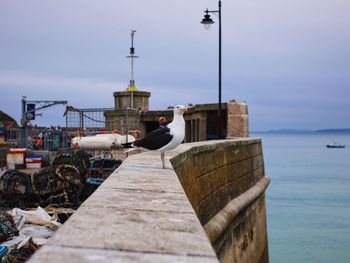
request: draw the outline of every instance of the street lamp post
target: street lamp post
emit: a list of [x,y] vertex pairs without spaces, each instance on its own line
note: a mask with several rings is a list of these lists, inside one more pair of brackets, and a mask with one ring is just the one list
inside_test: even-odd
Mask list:
[[218,3],[218,10],[209,10],[207,9],[204,11],[205,13],[203,20],[201,22],[207,30],[210,28],[211,24],[215,23],[214,22],[210,17],[210,13],[217,13],[219,18],[219,52],[218,57],[219,55],[218,66],[218,71],[219,69],[218,76],[218,109],[219,129],[219,139],[223,139],[222,132],[222,110],[221,112],[222,107],[221,103],[222,99],[221,100],[222,94],[222,62],[221,41],[222,37],[221,30],[221,0],[219,0]]

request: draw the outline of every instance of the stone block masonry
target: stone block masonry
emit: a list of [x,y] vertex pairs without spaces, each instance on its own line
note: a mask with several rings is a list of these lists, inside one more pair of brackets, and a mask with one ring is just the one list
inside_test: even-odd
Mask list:
[[228,138],[233,137],[248,137],[249,135],[249,124],[248,107],[246,103],[244,102],[229,102],[227,108],[227,136]]
[[190,144],[191,148],[176,155],[171,161],[185,191],[221,262],[236,262],[263,263],[268,262],[267,226],[266,221],[265,191],[269,183],[269,179],[265,174],[261,143],[260,139],[250,138],[238,138],[229,140]]

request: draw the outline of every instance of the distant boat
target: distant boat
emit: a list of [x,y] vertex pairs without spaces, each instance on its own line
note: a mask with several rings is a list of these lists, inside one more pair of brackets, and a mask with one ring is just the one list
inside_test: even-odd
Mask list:
[[334,142],[333,143],[327,144],[326,147],[329,148],[345,148],[345,145]]

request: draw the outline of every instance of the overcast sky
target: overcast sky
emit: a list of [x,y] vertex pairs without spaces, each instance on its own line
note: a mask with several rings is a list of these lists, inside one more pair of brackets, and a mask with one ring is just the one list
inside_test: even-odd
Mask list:
[[[69,104],[79,108],[114,107],[112,92],[126,89],[130,78],[130,61],[126,58],[130,45],[130,29],[136,29],[135,40],[136,53],[139,57],[135,64],[135,80],[139,90],[151,91],[150,109],[164,109],[169,105],[192,103],[196,104],[218,102],[218,90],[218,17],[212,16],[216,22],[208,32],[200,24],[205,8],[216,9],[218,2],[213,0],[177,0],[173,1],[159,0],[140,1],[130,0],[0,0],[0,110],[5,111],[19,121],[21,109],[21,98],[24,94],[31,100],[68,100]],[[223,101],[233,99],[248,101],[251,130],[263,130],[279,128],[313,129],[332,128],[345,128],[350,126],[350,0],[222,0],[223,82]],[[63,121],[64,106],[56,106],[48,110],[42,110],[43,116],[38,118],[37,124],[55,124]]]

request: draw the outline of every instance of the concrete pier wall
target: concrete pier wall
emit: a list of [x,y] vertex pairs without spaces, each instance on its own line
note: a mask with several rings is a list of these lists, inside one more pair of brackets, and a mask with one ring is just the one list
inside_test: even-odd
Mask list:
[[128,157],[123,163],[96,191],[38,252],[28,262],[209,262],[268,262],[267,237],[264,193],[269,180],[264,175],[264,168],[260,140],[248,138],[220,141],[211,141],[183,144],[166,155],[168,169],[161,169],[160,153],[154,152],[146,152]]
[[265,175],[261,143],[259,139],[248,138],[226,140],[222,142],[214,141],[198,144],[174,157],[171,161],[185,191],[219,258],[221,262],[268,262],[268,249],[266,220],[265,191],[270,179]]

